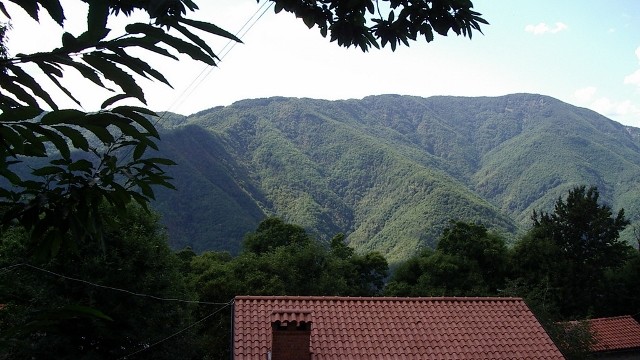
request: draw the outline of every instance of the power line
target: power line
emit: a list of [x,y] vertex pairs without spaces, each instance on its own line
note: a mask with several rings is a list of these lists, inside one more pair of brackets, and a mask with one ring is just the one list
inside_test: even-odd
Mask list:
[[149,345],[145,345],[140,349],[118,359],[121,360],[126,359],[139,353],[145,351],[162,343],[186,331],[216,314],[226,308],[232,304],[234,300],[233,299],[224,305],[224,306],[201,319],[174,333],[154,343]]
[[[200,72],[161,115],[156,119],[153,125],[156,127],[164,121],[166,120],[166,114],[183,102],[200,86],[213,70],[214,66],[205,65]],[[273,5],[274,3],[270,1],[265,1],[245,22],[242,26],[234,35],[239,39],[243,39],[247,34],[264,15]],[[221,49],[218,63],[220,63],[239,42],[229,39],[223,48]],[[122,158],[126,158],[134,151],[130,148]]]
[[[181,93],[176,99],[156,122],[156,125],[166,118],[164,114],[174,108],[180,103],[184,102],[204,81],[209,76],[213,70],[214,66],[205,65],[202,70]],[[243,39],[247,34],[274,4],[270,1],[265,1],[242,26],[234,35],[239,39]],[[224,47],[220,50],[218,58],[220,63],[239,42],[232,40],[228,40]]]
[[175,298],[166,298],[140,293],[138,293],[124,289],[103,285],[89,281],[64,275],[29,264],[25,263],[21,263],[1,268],[1,272],[12,270],[19,267],[25,267],[68,280],[77,282],[104,289],[123,293],[139,297],[148,298],[160,301],[174,302],[194,304],[225,306],[230,303],[221,303],[179,299]]

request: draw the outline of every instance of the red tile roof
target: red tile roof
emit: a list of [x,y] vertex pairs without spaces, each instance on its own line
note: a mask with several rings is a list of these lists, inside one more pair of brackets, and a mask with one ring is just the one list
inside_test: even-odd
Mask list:
[[640,324],[631,316],[618,316],[620,317],[602,318],[588,320],[591,332],[594,337],[596,342],[592,347],[592,351],[610,351],[627,350],[636,348],[640,349]]
[[313,360],[372,359],[565,359],[521,298],[387,298],[327,297],[292,297],[242,296],[235,299],[234,325],[234,360],[264,359],[271,348],[271,320],[279,316],[301,317],[312,322],[311,331],[311,350]]

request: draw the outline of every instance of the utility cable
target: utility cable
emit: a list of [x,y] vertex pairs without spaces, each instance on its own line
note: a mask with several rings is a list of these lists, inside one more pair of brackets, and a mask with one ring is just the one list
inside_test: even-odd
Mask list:
[[86,284],[95,287],[105,289],[139,297],[148,298],[160,301],[174,302],[194,304],[211,305],[222,306],[226,306],[230,303],[221,303],[179,299],[175,298],[165,298],[131,291],[123,289],[99,284],[89,281],[64,275],[29,264],[25,263],[21,263],[1,268],[0,272],[8,271],[18,267],[25,267],[68,280]]
[[122,357],[118,360],[123,360],[156,346],[186,331],[200,323],[201,323],[214,315],[218,313],[232,304],[233,304],[233,299],[224,305],[224,306],[199,320],[176,332],[154,343],[149,345],[145,345],[138,350],[132,353]]
[[[204,81],[208,77],[215,67],[206,64],[201,71],[181,93],[163,114],[156,121],[155,126],[165,119],[165,114],[186,100]],[[274,4],[270,1],[265,1],[242,26],[234,35],[238,38],[242,40],[247,34]],[[232,40],[228,40],[224,47],[220,50],[218,58],[219,59],[218,64],[219,64],[239,42]]]
[[[205,65],[200,72],[161,115],[154,121],[153,126],[156,127],[166,120],[166,114],[182,103],[200,86],[213,70],[214,66]],[[272,1],[265,1],[242,26],[234,35],[239,39],[243,39],[247,34],[264,15],[274,4]],[[230,39],[220,51],[220,54],[218,64],[219,64],[239,42]],[[130,147],[127,152],[122,158],[123,159],[128,157],[133,150]]]

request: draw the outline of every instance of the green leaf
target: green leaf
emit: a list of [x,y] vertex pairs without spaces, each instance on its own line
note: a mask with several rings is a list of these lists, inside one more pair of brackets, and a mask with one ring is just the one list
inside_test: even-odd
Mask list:
[[85,113],[79,110],[71,109],[65,109],[61,110],[52,111],[47,113],[41,118],[40,123],[44,125],[69,124],[77,124],[81,123],[80,119],[84,118]]
[[180,25],[177,21],[171,25],[174,28],[184,35],[195,44],[206,51],[209,55],[213,58],[219,59],[205,41],[191,32],[185,27]]
[[131,24],[126,27],[127,32],[134,34],[135,33],[141,33],[146,35],[146,36],[160,41],[180,52],[188,55],[195,60],[200,61],[212,66],[216,65],[214,58],[208,55],[199,48],[199,47],[173,36],[168,34],[161,29],[146,24],[138,23]]
[[141,206],[144,210],[148,212],[149,211],[148,204],[148,199],[142,195],[134,192],[133,192],[130,194],[134,201]]
[[9,97],[4,95],[5,94],[0,93],[0,111],[4,111],[9,110],[12,108],[24,106],[21,104],[12,98]]
[[143,195],[150,199],[155,199],[153,190],[152,189],[148,184],[142,181],[138,181],[140,182],[136,182],[136,184],[140,189]]
[[31,173],[35,176],[47,176],[63,173],[66,171],[64,169],[56,166],[46,166],[40,168],[34,169]]
[[113,321],[113,319],[102,312],[94,308],[73,304],[75,305],[67,305],[62,309],[70,314],[74,314],[79,315],[90,317],[97,318],[110,321]]
[[21,154],[28,156],[32,156],[43,157],[47,155],[45,146],[41,139],[38,138],[32,131],[28,129],[23,126],[16,126],[12,129],[16,131],[25,139],[26,143],[24,147],[24,150]]
[[25,126],[35,132],[43,135],[47,141],[50,141],[56,148],[64,158],[70,158],[70,150],[68,144],[64,138],[54,131],[46,128],[38,124],[29,123],[25,123]]
[[83,46],[82,45],[75,36],[68,32],[64,32],[62,36],[62,50],[66,53],[78,52],[78,51],[82,50]]
[[80,171],[88,173],[90,173],[93,168],[93,163],[89,161],[84,159],[80,159],[68,165],[68,169],[71,171]]
[[132,76],[117,66],[112,62],[102,57],[100,53],[97,52],[83,55],[83,60],[90,65],[102,73],[104,77],[114,82],[121,88],[124,93],[128,94],[146,104],[143,91]]
[[58,125],[52,127],[68,138],[76,149],[79,149],[85,151],[89,151],[89,143],[82,133],[75,129],[65,126]]
[[140,114],[141,113],[150,115],[157,116],[155,113],[146,109],[138,107],[126,106],[121,106],[113,109],[112,112],[120,114],[129,119],[137,123],[150,133],[153,136],[157,138],[159,137],[157,130],[153,124],[145,117]]
[[131,111],[135,112],[152,116],[158,116],[156,112],[153,111],[143,107],[131,106],[121,106],[114,109],[114,112],[127,111]]
[[31,180],[27,180],[22,182],[21,182],[20,186],[24,187],[26,189],[30,190],[34,190],[39,193],[44,186],[45,185],[41,182]]
[[44,91],[37,81],[31,76],[24,71],[18,66],[6,66],[10,71],[16,75],[16,81],[23,85],[31,90],[33,94],[46,102],[51,108],[55,110],[58,108],[56,103],[53,100],[48,93]]
[[62,85],[57,78],[50,74],[46,73],[47,77],[62,91],[73,101],[78,105],[81,106],[81,103],[63,86]]
[[111,105],[116,102],[125,99],[130,98],[133,96],[126,94],[120,94],[113,96],[104,101],[101,105],[101,109],[105,109]]
[[168,166],[177,165],[175,162],[169,159],[165,158],[148,158],[144,160],[146,162],[164,165],[170,165]]
[[[109,31],[106,27],[109,14],[109,4],[105,1],[91,1],[89,4],[89,9],[87,17],[87,25],[86,40],[93,42],[102,39],[107,35]],[[81,37],[84,42],[84,33]]]
[[148,146],[147,145],[145,142],[140,142],[134,147],[133,156],[133,160],[136,161],[140,159],[144,154],[145,153]]
[[8,147],[11,151],[19,154],[23,152],[24,146],[24,138],[18,133],[9,126],[0,125],[0,144],[4,147]]
[[59,253],[61,247],[62,241],[62,237],[60,233],[57,229],[53,228],[46,232],[45,238],[45,242],[46,242],[50,244],[50,257],[53,258]]
[[274,6],[274,12],[277,14],[281,12],[284,8],[284,4],[280,3],[281,2],[276,2]]
[[112,134],[107,130],[107,128],[102,126],[89,124],[86,124],[82,126],[91,132],[103,142],[103,143],[108,144],[113,143],[115,139],[114,138]]
[[12,19],[11,18],[5,7],[3,3],[0,3],[0,10],[8,19]]
[[30,94],[25,91],[23,87],[19,85],[19,80],[17,77],[9,75],[4,73],[0,73],[0,85],[3,90],[11,94],[16,98],[29,106],[38,107],[37,100]]
[[105,127],[112,126],[120,126],[120,124],[131,124],[132,120],[111,111],[105,110],[107,111],[99,111],[101,112],[87,114],[85,122],[94,125],[99,125]]
[[66,65],[72,67],[78,71],[83,77],[89,80],[104,89],[111,91],[114,91],[107,87],[102,81],[100,77],[96,71],[92,68],[84,64],[79,62],[73,61],[71,57],[64,55],[57,55],[50,61],[55,61],[58,63]]
[[59,78],[63,77],[62,67],[61,67],[56,63],[51,63],[47,61],[39,61],[37,60],[33,62],[47,75],[55,76]]
[[237,42],[242,43],[241,39],[229,32],[213,24],[184,18],[180,18],[179,21],[190,26],[194,27],[214,35],[220,36]]
[[149,66],[148,63],[137,58],[130,56],[125,52],[121,49],[116,48],[111,50],[115,52],[112,54],[104,53],[105,58],[114,62],[115,63],[119,63],[127,67],[133,71],[146,78],[148,78],[147,74],[148,74],[155,79],[160,81],[171,87],[171,86],[167,79],[158,71]]
[[315,21],[313,17],[311,16],[305,16],[304,18],[303,16],[303,21],[308,28],[311,29],[315,25]]
[[51,164],[54,165],[68,166],[71,162],[71,160],[70,159],[58,158],[60,159],[55,159],[50,161]]
[[131,37],[124,38],[113,40],[108,43],[108,47],[118,47],[122,48],[127,47],[131,47],[133,46],[142,48],[179,61],[179,58],[163,48],[155,45],[160,41],[156,39],[152,39],[145,37],[143,38]]
[[115,124],[121,131],[123,134],[129,136],[133,138],[138,139],[142,137],[145,137],[146,135],[140,132],[140,130],[133,126],[128,123],[120,122],[116,124]]
[[15,173],[5,168],[0,167],[0,176],[4,177],[5,178],[11,182],[11,184],[16,185],[21,184],[22,181],[20,177]]
[[38,116],[45,111],[38,107],[28,106],[22,106],[16,108],[5,110],[0,116],[0,122],[14,122],[26,120],[30,120]]
[[58,25],[63,26],[65,18],[62,6],[58,0],[39,0],[38,2],[41,6],[45,8],[51,17]]
[[148,147],[150,147],[155,150],[158,151],[159,149],[155,142],[150,140],[149,138],[144,138],[146,139],[140,139],[140,142],[144,142]]
[[39,9],[37,1],[33,0],[25,0],[21,1],[13,0],[11,1],[23,8],[34,20],[39,21],[38,12]]

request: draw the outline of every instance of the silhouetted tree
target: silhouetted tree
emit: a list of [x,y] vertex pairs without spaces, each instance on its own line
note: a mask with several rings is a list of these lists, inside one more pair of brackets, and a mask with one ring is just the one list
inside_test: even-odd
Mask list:
[[516,272],[516,276],[531,293],[545,294],[557,304],[559,314],[566,318],[580,318],[590,315],[607,314],[606,307],[609,297],[606,290],[607,272],[623,267],[630,255],[632,248],[618,238],[620,233],[629,223],[622,209],[614,215],[608,205],[599,204],[599,191],[594,187],[588,188],[581,186],[570,191],[566,199],[559,198],[552,213],[533,213],[534,226],[531,230],[514,249],[513,262]]

